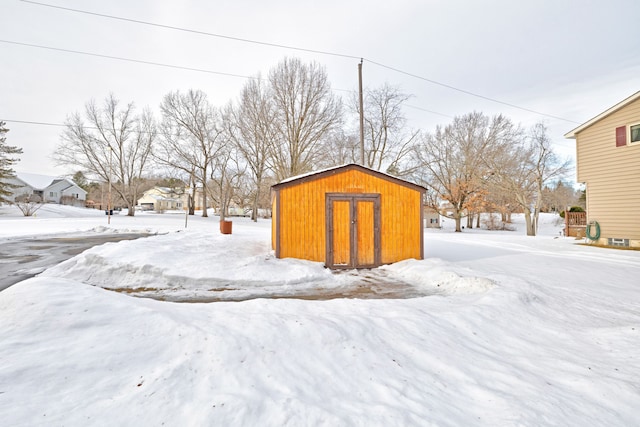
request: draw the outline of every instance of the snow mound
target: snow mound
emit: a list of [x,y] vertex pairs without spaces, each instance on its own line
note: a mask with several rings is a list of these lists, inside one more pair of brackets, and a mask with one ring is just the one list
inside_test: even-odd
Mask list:
[[[236,235],[232,237],[195,231],[184,231],[123,242],[106,244],[92,248],[44,272],[42,276],[63,278],[130,294],[167,298],[175,300],[212,298],[240,299],[275,294],[285,296],[308,291],[322,282],[326,288],[333,275],[321,263],[292,259],[275,259],[268,243],[248,240]],[[338,280],[334,286],[342,286]]]
[[[436,260],[422,261],[410,260],[376,269],[337,273],[325,268],[322,263],[295,259],[276,259],[268,244],[234,235],[234,237],[195,231],[184,231],[134,240],[106,244],[93,248],[46,271],[42,276],[63,278],[137,296],[146,296],[174,301],[205,301],[287,297],[322,298],[348,297],[353,298],[409,298],[437,294],[444,295],[485,293],[493,287],[493,282],[484,278],[460,275]],[[106,227],[95,227],[96,232],[106,231]]]
[[495,286],[494,282],[488,278],[472,276],[463,276],[451,270],[451,266],[445,264],[442,260],[436,259],[418,260],[412,259],[381,267],[395,277],[411,283],[418,287],[425,288],[443,294],[472,294],[488,292]]

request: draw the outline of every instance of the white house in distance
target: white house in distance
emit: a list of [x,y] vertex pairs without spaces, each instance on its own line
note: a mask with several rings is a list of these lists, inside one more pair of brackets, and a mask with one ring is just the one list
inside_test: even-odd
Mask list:
[[156,186],[144,192],[143,196],[138,200],[137,204],[144,210],[164,211],[167,210],[181,210],[187,207],[188,189],[184,189],[181,191],[166,187],[162,187]]
[[16,177],[8,179],[5,181],[16,186],[11,189],[12,194],[8,199],[13,200],[19,196],[25,195],[29,196],[34,195],[39,196],[44,203],[54,203],[77,206],[84,206],[87,192],[76,184],[69,178],[49,176],[29,173],[17,172]]

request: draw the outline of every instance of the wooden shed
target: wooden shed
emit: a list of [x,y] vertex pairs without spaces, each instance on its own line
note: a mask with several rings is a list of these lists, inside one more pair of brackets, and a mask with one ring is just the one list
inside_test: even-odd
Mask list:
[[322,262],[329,268],[371,268],[411,258],[423,259],[423,217],[422,200],[426,188],[356,164],[350,164],[284,180],[272,187],[272,245],[278,258],[290,257]]

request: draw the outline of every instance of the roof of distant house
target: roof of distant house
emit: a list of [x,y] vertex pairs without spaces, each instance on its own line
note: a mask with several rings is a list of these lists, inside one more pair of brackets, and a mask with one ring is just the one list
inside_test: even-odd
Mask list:
[[[61,176],[57,177],[53,176],[44,175],[20,172],[16,172],[16,177],[27,184],[35,190],[41,191],[52,185],[60,182],[64,182],[69,184],[61,190],[64,191],[73,186],[78,186],[72,179]],[[86,193],[86,191],[80,188],[80,189]]]
[[54,180],[61,178],[59,177],[51,176],[36,174],[20,172],[16,172],[17,179],[18,178],[37,190],[42,190],[52,184]]

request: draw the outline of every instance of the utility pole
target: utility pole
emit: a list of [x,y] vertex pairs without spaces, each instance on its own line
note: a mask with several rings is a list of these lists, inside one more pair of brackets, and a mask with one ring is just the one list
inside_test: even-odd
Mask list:
[[188,216],[190,211],[191,201],[191,194],[190,194],[193,178],[193,173],[191,173],[189,179],[188,190],[185,192],[187,196],[187,206],[185,210],[185,229],[187,228]]
[[111,194],[112,188],[112,153],[113,151],[110,145],[109,148],[109,166],[108,199],[108,204],[107,208],[108,208],[107,212],[108,218],[108,224],[110,224],[111,214],[112,196],[112,192]]
[[363,60],[361,57],[361,61],[358,65],[359,87],[359,102],[360,124],[360,163],[363,167],[365,164],[364,138],[364,124],[363,101],[363,94],[362,71]]

